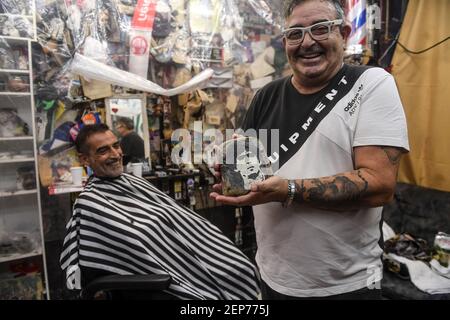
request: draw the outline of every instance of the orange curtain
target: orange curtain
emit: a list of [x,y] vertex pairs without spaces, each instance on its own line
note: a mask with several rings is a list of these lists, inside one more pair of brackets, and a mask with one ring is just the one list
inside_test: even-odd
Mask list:
[[[426,187],[450,192],[450,39],[422,54],[413,54],[409,53],[397,44],[393,59],[393,66],[392,73],[395,78],[405,110],[408,124],[410,146],[411,152],[402,158],[399,175],[399,181]],[[400,34],[399,42],[411,51],[419,51],[425,49],[450,36],[450,0],[410,0]]]

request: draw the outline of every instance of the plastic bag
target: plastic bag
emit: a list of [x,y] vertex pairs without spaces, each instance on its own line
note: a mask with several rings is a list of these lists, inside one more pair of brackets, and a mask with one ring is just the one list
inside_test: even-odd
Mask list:
[[[263,0],[248,0],[248,2],[257,13],[261,17],[269,24],[278,27],[281,31],[282,22],[281,20],[283,15],[282,14],[282,1],[267,2]],[[278,12],[278,14],[274,13]]]
[[408,234],[400,234],[386,241],[385,242],[385,252],[390,253],[407,258],[413,260],[419,260],[427,262],[431,261],[431,251],[425,239],[415,238]]
[[25,136],[29,134],[29,128],[27,123],[23,119],[18,116],[17,110],[13,109],[0,109],[0,137],[8,137]]
[[3,0],[0,3],[0,35],[8,38],[19,39],[35,39],[36,34],[33,22],[33,6],[31,1]]

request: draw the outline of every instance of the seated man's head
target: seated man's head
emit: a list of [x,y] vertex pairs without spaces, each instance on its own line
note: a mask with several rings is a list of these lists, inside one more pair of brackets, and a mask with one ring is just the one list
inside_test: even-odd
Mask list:
[[126,135],[130,132],[134,130],[134,124],[132,119],[124,117],[117,119],[117,121],[115,127],[116,130],[122,137]]
[[91,167],[95,174],[100,177],[117,177],[123,172],[122,153],[118,139],[106,124],[85,125],[80,131],[75,142],[76,147],[79,154],[79,158],[82,164]]

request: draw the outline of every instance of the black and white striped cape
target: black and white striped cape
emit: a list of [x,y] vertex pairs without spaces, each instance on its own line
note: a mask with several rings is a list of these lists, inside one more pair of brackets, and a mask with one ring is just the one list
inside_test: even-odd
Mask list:
[[80,266],[94,268],[119,274],[171,274],[172,282],[167,292],[183,299],[256,299],[259,291],[257,271],[255,267],[239,249],[216,227],[207,220],[187,208],[183,207],[144,179],[124,173],[116,179],[91,178],[74,205],[73,215],[67,225],[67,231],[60,260],[61,267],[65,271],[68,289],[81,289],[81,279]]

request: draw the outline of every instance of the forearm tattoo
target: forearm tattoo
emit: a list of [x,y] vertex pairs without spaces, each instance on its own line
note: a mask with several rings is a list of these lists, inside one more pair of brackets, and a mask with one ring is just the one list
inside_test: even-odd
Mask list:
[[399,164],[401,157],[402,154],[401,151],[395,148],[390,147],[386,147],[382,146],[384,147],[380,147],[385,153],[389,160],[392,165],[396,165]]
[[300,183],[296,182],[296,201],[302,202],[304,201],[313,203],[327,203],[329,202],[338,204],[359,199],[365,195],[369,186],[368,181],[363,176],[360,170],[358,170],[349,175],[338,175],[327,178],[317,179],[302,179]]

